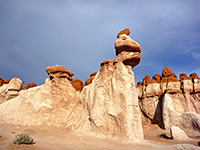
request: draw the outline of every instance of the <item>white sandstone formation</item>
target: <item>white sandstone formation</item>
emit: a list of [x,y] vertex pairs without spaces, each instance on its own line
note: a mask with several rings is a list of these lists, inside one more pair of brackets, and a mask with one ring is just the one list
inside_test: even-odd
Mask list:
[[[180,82],[176,77],[169,67],[164,67],[162,74],[163,76],[159,82],[159,75],[154,75],[153,80],[148,75],[144,77],[143,82],[140,81],[137,87],[137,91],[139,96],[140,101],[139,102],[142,113],[144,117],[143,123],[148,123],[149,121],[153,124],[158,124],[161,128],[168,129],[173,125],[178,126],[188,133],[193,134],[199,134],[200,130],[198,121],[193,124],[194,120],[198,120],[200,112],[200,93],[198,90],[199,87],[198,84],[199,79],[196,73],[191,74],[189,79],[186,74],[182,73],[180,75]],[[184,126],[185,116],[189,121]],[[187,115],[189,114],[197,114],[195,115]],[[149,118],[148,122],[145,118]],[[194,89],[196,85],[196,90]],[[189,127],[187,128],[183,126]]]
[[183,130],[176,126],[171,126],[170,131],[171,137],[176,140],[188,140],[189,138],[185,132]]
[[135,84],[134,74],[132,68],[133,67],[139,64],[141,58],[140,53],[141,50],[140,45],[129,37],[126,28],[126,32],[123,31],[118,34],[118,38],[115,43],[117,57],[112,60],[107,60],[101,63],[101,68],[95,76],[92,76],[93,80],[90,81],[90,84],[85,84],[84,88],[80,87],[77,92],[77,87],[73,82],[72,77],[74,74],[69,70],[62,66],[55,65],[47,67],[46,70],[51,79],[47,78],[43,85],[23,91],[19,96],[8,101],[0,105],[0,122],[18,125],[31,126],[63,126],[70,130],[67,131],[83,133],[85,135],[93,135],[104,138],[118,139],[128,141],[135,141],[143,139],[143,132],[137,94]]
[[64,78],[55,78],[51,80],[46,78],[45,84],[25,91],[17,97],[10,100],[0,105],[0,117],[1,123],[6,123],[18,125],[31,126],[64,126],[69,129],[78,131],[84,129],[84,130],[88,129],[89,131],[89,127],[87,124],[87,115],[78,101],[78,98],[76,92],[68,79]]
[[6,101],[18,96],[20,93],[20,91],[24,89],[24,85],[23,81],[21,81],[18,77],[14,77],[13,80],[12,78],[8,84],[3,84],[2,88],[1,86],[0,89],[0,104]]

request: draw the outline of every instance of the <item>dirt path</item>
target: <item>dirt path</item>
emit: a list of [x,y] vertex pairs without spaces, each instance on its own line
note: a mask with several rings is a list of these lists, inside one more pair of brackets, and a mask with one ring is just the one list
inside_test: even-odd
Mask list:
[[[166,133],[166,135],[169,135],[169,131],[162,130],[156,126],[144,127],[145,136],[145,140],[139,143],[126,143],[121,141],[101,139],[83,136],[82,137],[69,133],[66,129],[62,128],[37,128],[39,127],[30,128],[10,125],[0,124],[0,150],[151,150],[160,149],[165,150],[170,149],[170,146],[174,144],[186,144],[186,143],[190,144],[197,145],[197,139],[188,141],[176,141],[157,137],[158,134],[162,133]],[[14,138],[16,134],[21,133],[25,133],[23,132],[29,133],[30,136],[34,138],[35,144],[31,145],[16,145],[12,143]]]

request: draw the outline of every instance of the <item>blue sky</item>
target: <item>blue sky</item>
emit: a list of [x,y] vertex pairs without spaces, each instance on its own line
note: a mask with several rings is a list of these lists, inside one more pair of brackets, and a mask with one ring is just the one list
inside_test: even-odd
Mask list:
[[200,0],[169,0],[167,1],[153,0],[88,0],[84,1],[70,0],[0,0],[0,75],[3,79],[10,78],[17,76],[22,79],[25,83],[34,82],[40,85],[44,83],[44,79],[48,77],[45,70],[47,66],[56,64],[64,66],[75,74],[74,78],[80,78],[83,82],[91,73],[100,70],[100,64],[103,60],[115,58],[114,42],[119,31],[128,27],[131,31],[130,36],[140,44],[142,49],[142,59],[139,65],[133,68],[136,78],[136,82],[143,79],[146,74],[152,76],[157,73],[161,74],[163,67],[168,66],[178,75],[182,72],[189,74],[196,71],[200,77]]

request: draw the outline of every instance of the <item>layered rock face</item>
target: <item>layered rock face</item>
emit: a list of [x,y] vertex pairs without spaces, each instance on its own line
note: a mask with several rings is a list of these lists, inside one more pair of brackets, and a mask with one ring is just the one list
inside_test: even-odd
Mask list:
[[6,101],[18,96],[20,93],[20,91],[24,89],[24,85],[23,81],[22,81],[17,77],[12,78],[14,79],[8,80],[5,82],[5,79],[4,82],[3,86],[0,87],[0,104]]
[[106,60],[101,63],[101,69],[96,73],[92,73],[85,83],[84,88],[82,82],[78,79],[72,79],[73,73],[64,67],[56,65],[47,67],[46,70],[50,78],[46,79],[45,84],[22,91],[20,95],[5,102],[0,105],[0,123],[9,123],[18,125],[33,126],[64,126],[71,131],[82,133],[86,135],[94,135],[99,137],[119,139],[129,141],[134,141],[143,139],[143,132],[141,120],[141,116],[138,103],[138,97],[135,85],[134,74],[132,68],[133,67],[139,64],[141,58],[140,53],[141,50],[140,45],[128,36],[130,32],[128,28],[119,33],[115,42],[116,53],[117,55],[115,59],[111,60]]
[[[144,77],[143,82],[139,82],[137,88],[138,95],[140,100],[140,107],[143,114],[145,116],[143,121],[145,124],[148,120],[152,123],[158,124],[161,128],[170,129],[172,125],[178,126],[184,130],[189,134],[193,134],[199,132],[200,132],[200,124],[198,117],[199,112],[200,114],[200,93],[198,89],[200,86],[199,82],[200,80],[196,74],[191,74],[189,79],[186,74],[182,73],[180,75],[180,82],[176,76],[169,67],[164,67],[162,74],[162,78],[158,74],[154,75],[152,80],[148,75]],[[185,112],[193,112],[188,114]],[[193,115],[194,112],[197,115]],[[149,118],[146,121],[145,118]],[[194,127],[194,121],[196,125]]]
[[[92,130],[96,131],[98,133],[108,137],[118,138],[130,140],[135,140],[143,138],[143,132],[141,122],[141,117],[139,109],[138,102],[137,94],[135,86],[134,75],[132,68],[139,63],[140,59],[140,51],[139,44],[137,44],[125,34],[120,34],[118,38],[115,43],[116,51],[120,46],[120,51],[117,52],[117,57],[112,60],[106,60],[101,63],[101,68],[90,85],[84,87],[83,91],[81,93],[79,98],[82,103],[85,104],[89,112],[89,119],[91,123]],[[126,44],[119,45],[121,42]]]

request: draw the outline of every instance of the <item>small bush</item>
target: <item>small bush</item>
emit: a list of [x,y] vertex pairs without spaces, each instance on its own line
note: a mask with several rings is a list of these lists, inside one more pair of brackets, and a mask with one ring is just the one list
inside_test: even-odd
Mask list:
[[168,139],[172,139],[172,138],[167,136],[166,133],[161,133],[163,134],[159,134],[158,137]]
[[24,144],[34,144],[34,142],[32,141],[34,141],[32,137],[30,137],[28,133],[20,133],[22,134],[18,134],[16,135],[14,140],[13,141],[14,144],[19,144],[17,145]]

